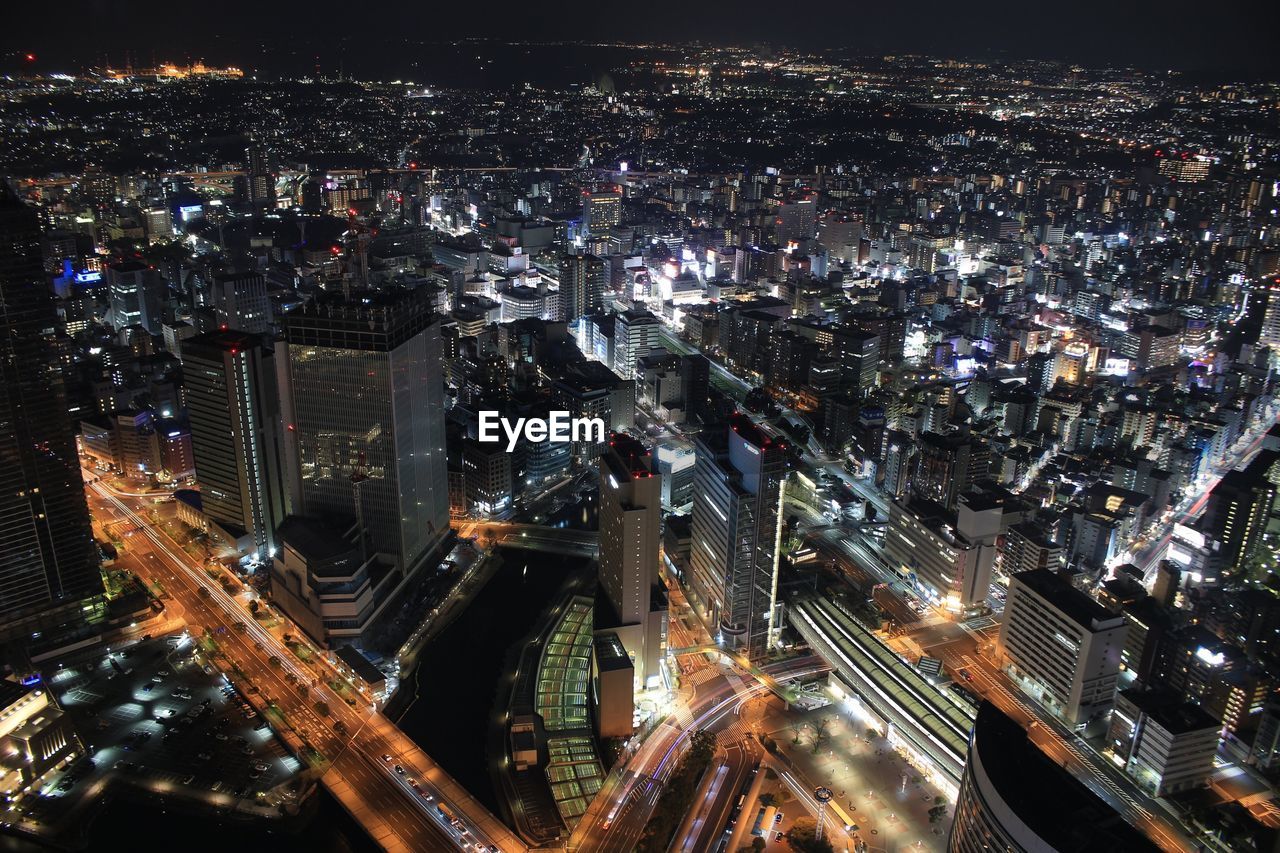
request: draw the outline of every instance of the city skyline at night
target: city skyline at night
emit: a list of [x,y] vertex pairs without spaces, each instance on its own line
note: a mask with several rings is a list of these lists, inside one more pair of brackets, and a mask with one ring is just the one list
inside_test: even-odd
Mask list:
[[0,832],[23,849],[107,849],[127,834],[136,848],[622,853],[1052,850],[1270,851],[1280,835],[1280,78],[1256,9],[1188,4],[1031,10],[1009,4],[651,6],[586,12],[537,8],[216,4],[200,16],[164,3],[74,2],[55,28],[48,11],[23,6],[0,40],[0,751]]

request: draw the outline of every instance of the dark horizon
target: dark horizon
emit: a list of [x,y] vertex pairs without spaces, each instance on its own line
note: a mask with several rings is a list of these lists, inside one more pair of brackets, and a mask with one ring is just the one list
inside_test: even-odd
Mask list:
[[196,16],[155,0],[75,0],[59,7],[54,22],[49,7],[26,5],[9,11],[9,25],[1,39],[0,71],[74,72],[109,61],[123,66],[127,51],[134,64],[201,59],[271,75],[295,75],[310,71],[318,54],[323,65],[370,79],[411,67],[414,48],[471,40],[552,45],[556,42],[642,44],[679,50],[699,43],[748,47],[770,45],[793,50],[833,51],[870,57],[907,53],[985,62],[1039,60],[1103,67],[1204,72],[1226,76],[1273,75],[1278,64],[1254,4],[1233,0],[1210,7],[1190,2],[1111,4],[1089,0],[1062,11],[1037,10],[1004,0],[967,4],[928,0],[886,8],[868,8],[822,0],[786,16],[775,3],[646,4],[641,12],[620,6],[615,13],[592,17],[508,2],[485,4],[483,16],[474,7],[392,3],[369,10],[329,0],[306,4],[269,5],[227,0]]

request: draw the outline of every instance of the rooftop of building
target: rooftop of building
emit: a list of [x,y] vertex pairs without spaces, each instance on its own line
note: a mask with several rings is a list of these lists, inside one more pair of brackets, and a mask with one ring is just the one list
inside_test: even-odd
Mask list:
[[679,366],[682,358],[677,354],[664,351],[651,351],[650,353],[642,355],[638,358],[638,363],[642,368],[647,369],[653,368],[658,369],[673,369]]
[[692,521],[692,516],[674,514],[666,516],[664,520],[665,529],[676,539],[691,537]]
[[581,360],[566,364],[556,381],[563,386],[580,393],[602,390],[612,390],[622,382],[621,378],[605,364],[597,361]]
[[1166,608],[1153,598],[1149,596],[1130,603],[1122,603],[1121,609],[1131,620],[1147,628],[1168,628],[1172,623],[1172,617]]
[[277,532],[279,540],[295,550],[309,561],[321,562],[337,558],[354,550],[356,546],[339,532],[339,527],[326,520],[308,516],[290,515],[282,522]]
[[957,514],[940,503],[917,495],[912,495],[905,501],[894,501],[893,506],[900,508],[933,533],[950,543],[962,545],[969,544],[956,532]]
[[1034,592],[1057,610],[1087,630],[1095,630],[1095,624],[1114,621],[1118,617],[1086,594],[1073,586],[1062,576],[1047,569],[1038,569],[1014,574],[1011,579],[1011,589],[1014,584],[1021,584]]
[[1003,509],[1009,501],[1009,497],[994,491],[966,492],[957,499],[974,512],[983,512],[996,509]]
[[1221,729],[1222,723],[1208,713],[1201,707],[1186,700],[1174,691],[1126,689],[1119,694],[1172,735],[1179,735],[1208,730]]
[[619,316],[627,325],[631,325],[639,323],[651,323],[656,324],[658,321],[656,317],[652,312],[645,309],[637,309],[633,308],[622,312]]
[[31,692],[32,688],[11,680],[0,678],[0,709],[7,709],[24,698]]
[[613,632],[598,634],[593,639],[593,644],[596,664],[599,672],[608,672],[634,669],[631,660],[617,634]]
[[1009,528],[1028,541],[1043,547],[1057,547],[1042,524],[1038,524],[1032,521],[1022,521]]
[[[631,478],[645,478],[654,476],[655,460],[650,450],[636,438],[628,434],[614,432],[609,439],[610,452],[604,457],[616,475],[625,475]],[[616,466],[614,461],[621,462],[621,467]]]
[[786,449],[786,443],[780,439],[768,433],[748,417],[740,413],[735,413],[729,419],[729,428],[754,446],[762,449],[769,448]]
[[312,299],[285,315],[286,318],[321,317],[336,319],[355,319],[368,320],[389,318],[403,313],[430,312],[434,305],[433,292],[428,288],[416,288],[391,287],[378,290],[355,290],[348,295],[338,291],[318,291]]
[[385,674],[380,670],[356,648],[348,645],[338,648],[334,654],[368,685],[378,685],[386,680]]
[[1000,798],[1021,822],[1044,843],[1043,849],[1075,853],[1100,853],[1123,850],[1129,853],[1143,853],[1160,849],[1108,805],[1032,744],[1024,730],[990,703],[984,702],[979,709],[972,733],[970,754],[978,757],[983,772]]
[[197,354],[203,352],[225,352],[233,354],[262,346],[262,336],[238,330],[224,329],[193,336],[181,342],[181,348],[184,354]]

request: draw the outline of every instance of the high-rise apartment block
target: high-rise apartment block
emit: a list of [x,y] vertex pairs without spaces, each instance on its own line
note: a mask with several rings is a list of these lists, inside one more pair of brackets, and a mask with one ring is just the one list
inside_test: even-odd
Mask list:
[[740,414],[726,427],[709,427],[697,437],[691,563],[688,592],[706,620],[731,648],[745,652],[752,660],[764,657],[777,634],[777,573],[783,516],[782,510],[783,486],[787,471],[786,443],[771,435]]
[[560,306],[562,319],[574,326],[584,315],[599,310],[603,305],[605,277],[605,265],[603,259],[594,255],[564,255],[560,265]]
[[616,614],[617,625],[607,625],[616,632],[632,660],[636,678],[643,686],[653,686],[660,682],[660,668],[666,645],[666,596],[658,575],[662,485],[655,457],[636,440],[624,434],[615,434],[611,439],[609,448],[600,459],[599,560],[600,583]]

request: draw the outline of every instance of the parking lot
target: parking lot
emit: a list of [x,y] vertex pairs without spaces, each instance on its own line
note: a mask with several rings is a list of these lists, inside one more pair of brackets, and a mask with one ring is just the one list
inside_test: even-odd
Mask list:
[[73,721],[92,761],[82,760],[26,798],[23,805],[36,820],[72,808],[85,795],[96,794],[106,780],[123,781],[159,795],[173,794],[208,803],[212,808],[273,813],[287,807],[299,797],[301,764],[287,752],[264,720],[199,653],[196,645],[185,634],[142,641],[123,648],[74,659],[45,675],[49,686]]

